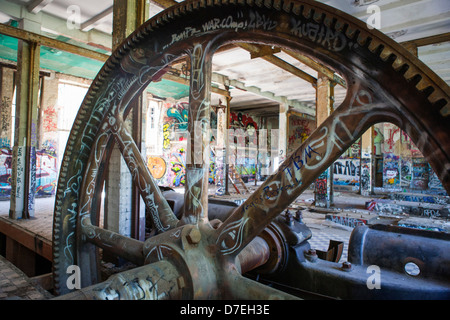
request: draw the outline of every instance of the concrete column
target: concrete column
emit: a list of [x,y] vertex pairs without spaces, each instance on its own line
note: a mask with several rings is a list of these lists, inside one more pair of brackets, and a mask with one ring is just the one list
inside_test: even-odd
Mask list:
[[227,129],[227,112],[226,107],[222,106],[218,106],[216,114],[217,114],[217,130],[215,148],[215,154],[216,176],[216,195],[224,195],[225,193],[226,155],[226,139],[228,134]]
[[288,117],[288,111],[289,107],[285,104],[280,104],[279,109],[279,119],[278,142],[278,153],[277,157],[279,162],[274,164],[273,172],[275,172],[281,163],[286,159],[287,147],[287,139]]
[[[29,43],[19,40],[16,85],[16,114],[11,181],[10,218],[15,219],[34,217],[35,206],[34,206],[36,183],[36,162],[38,103],[39,79],[39,69],[40,47],[37,43]],[[20,20],[20,28],[34,32],[41,27],[35,22],[25,19]]]
[[13,127],[12,118],[12,105],[14,90],[14,69],[5,67],[0,67],[0,131],[0,148],[8,148],[10,149],[13,143],[12,132]]
[[[57,107],[59,79],[55,76],[50,77],[43,77],[43,88],[42,86],[41,91],[40,122],[39,120],[40,132],[38,144],[42,149],[47,143],[55,143],[55,147],[58,140],[58,130],[57,126],[58,122],[58,112]],[[56,155],[61,157],[64,150],[58,150],[60,154]]]
[[[334,87],[329,78],[319,72],[317,80],[316,97],[316,125],[318,127],[326,120],[333,110]],[[333,202],[333,189],[332,166],[322,173],[315,183],[315,205],[319,207],[324,207],[328,208]]]
[[373,178],[373,127],[371,127],[362,135],[361,140],[361,153],[360,162],[361,166],[360,171],[360,194],[366,196],[372,194],[373,181],[372,176]]
[[[131,175],[119,149],[117,145],[114,145],[110,160],[108,171],[108,177],[105,182],[106,197],[105,198],[105,227],[121,234],[142,240],[145,235],[145,207],[140,196],[133,184]],[[113,50],[130,34],[141,24],[148,18],[148,3],[144,0],[114,0],[113,17],[113,33],[112,46]],[[129,114],[125,122],[128,130],[132,133],[138,147],[141,148],[141,142],[142,126],[141,122],[142,104],[142,98],[132,102],[137,104],[132,113]]]

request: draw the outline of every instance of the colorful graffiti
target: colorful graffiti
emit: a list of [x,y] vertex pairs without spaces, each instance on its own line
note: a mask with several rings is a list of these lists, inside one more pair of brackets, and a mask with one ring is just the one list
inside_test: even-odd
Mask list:
[[232,154],[230,159],[230,163],[235,165],[236,170],[243,180],[247,182],[255,179],[256,175],[257,159],[257,151],[252,149],[257,147],[258,133],[258,126],[255,120],[251,116],[241,113],[230,112],[230,128],[235,130],[234,142],[228,142],[231,143],[231,150]]
[[49,106],[44,109],[43,114],[43,127],[46,132],[56,131],[57,129],[57,113],[54,106]]
[[[246,130],[258,130],[258,126],[256,122],[254,121],[252,117],[241,113],[237,113],[231,112],[230,115],[230,125],[231,127],[235,127],[242,128]],[[249,136],[250,135],[254,132],[249,132]]]
[[411,188],[413,189],[424,190],[428,188],[429,172],[428,170],[429,168],[428,164],[424,158],[413,158],[412,161],[412,171]]
[[315,127],[315,122],[311,120],[305,119],[300,118],[294,115],[290,115],[288,121],[288,125],[287,142],[288,140],[287,149],[287,153],[290,154],[300,146],[309,136]]
[[215,155],[213,151],[211,149],[210,156],[209,171],[209,175],[208,180],[209,184],[215,184],[217,175],[215,174],[217,173],[216,170]]
[[171,155],[171,160],[170,162],[171,166],[170,170],[171,172],[170,181],[170,185],[175,187],[184,186],[186,182],[185,178],[186,170],[186,152],[184,148],[180,148],[177,152],[173,152]]
[[167,110],[166,114],[172,126],[181,131],[183,131],[187,130],[188,124],[188,116],[189,104],[186,102],[180,102],[173,105],[169,104],[164,105],[167,109]]
[[158,180],[163,178],[166,173],[166,171],[167,167],[166,162],[162,157],[156,156],[150,156],[148,157],[147,158],[147,165],[153,177],[153,178]]
[[[46,149],[36,151],[36,179],[35,188],[36,196],[49,196],[55,194],[58,175],[57,170],[57,159],[54,153],[52,154],[48,153]],[[9,148],[0,148],[0,197],[5,198],[9,198],[11,194],[12,172],[12,150]]]
[[329,195],[328,188],[328,170],[327,168],[315,181],[315,206],[320,207],[327,207],[328,199]]
[[398,187],[400,182],[399,167],[399,156],[394,154],[395,153],[387,153],[384,155],[383,164],[383,178],[385,187]]
[[372,189],[371,188],[371,169],[370,171],[371,163],[371,159],[369,158],[362,158],[361,161],[361,175],[360,182],[361,190],[361,194],[366,196],[370,194]]
[[169,149],[170,147],[170,130],[169,132],[170,125],[171,124],[167,123],[163,125],[163,149]]
[[55,156],[48,154],[45,150],[41,150],[36,152],[36,195],[41,196],[54,195],[56,190],[56,184],[58,176],[57,169],[57,160]]
[[335,185],[359,185],[360,177],[360,160],[352,158],[342,158],[344,159],[339,159],[334,162],[333,167],[333,177]]
[[12,153],[10,149],[8,148],[1,148],[0,151],[0,195],[2,196],[7,195],[8,197],[11,191],[11,182],[12,160]]
[[403,188],[408,188],[411,186],[412,174],[412,166],[411,159],[407,158],[401,158],[400,161],[401,161],[400,176],[400,186]]

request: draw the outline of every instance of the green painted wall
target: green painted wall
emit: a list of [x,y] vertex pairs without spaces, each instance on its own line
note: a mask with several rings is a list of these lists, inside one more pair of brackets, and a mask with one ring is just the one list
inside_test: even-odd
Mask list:
[[[41,69],[51,70],[56,72],[89,79],[94,79],[104,64],[98,61],[48,47],[42,46],[40,56]],[[154,95],[162,98],[166,98],[170,97],[178,99],[188,96],[189,92],[189,86],[162,79],[161,82],[151,83],[147,90]],[[0,58],[12,61],[17,62],[18,40],[14,38],[0,34]],[[68,42],[68,38],[64,37],[57,37],[57,40]]]

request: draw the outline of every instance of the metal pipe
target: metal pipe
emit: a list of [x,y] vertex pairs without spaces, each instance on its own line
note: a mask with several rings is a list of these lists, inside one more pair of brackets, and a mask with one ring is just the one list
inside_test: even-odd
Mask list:
[[257,236],[242,250],[238,256],[239,261],[241,266],[241,270],[242,274],[257,268],[265,264],[269,260],[270,254],[270,248],[267,242],[261,237]]
[[110,277],[107,281],[90,286],[56,298],[54,300],[155,300],[178,299],[189,299],[189,291],[184,289],[186,283],[183,278],[173,264],[166,260],[162,260],[155,263],[116,274]]
[[99,247],[138,265],[144,265],[144,260],[143,247],[144,243],[140,241],[121,235],[112,231],[95,226],[87,222],[88,218],[84,218],[82,222],[83,237],[84,235],[87,241]]

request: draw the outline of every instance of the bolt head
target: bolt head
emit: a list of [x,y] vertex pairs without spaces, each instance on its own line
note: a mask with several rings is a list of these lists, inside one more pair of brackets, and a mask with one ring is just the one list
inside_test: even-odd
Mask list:
[[197,244],[200,242],[201,238],[201,234],[198,228],[197,227],[193,227],[189,232],[186,237],[189,243],[193,244]]
[[352,264],[350,262],[346,261],[342,263],[342,269],[346,271],[350,271],[352,268]]

